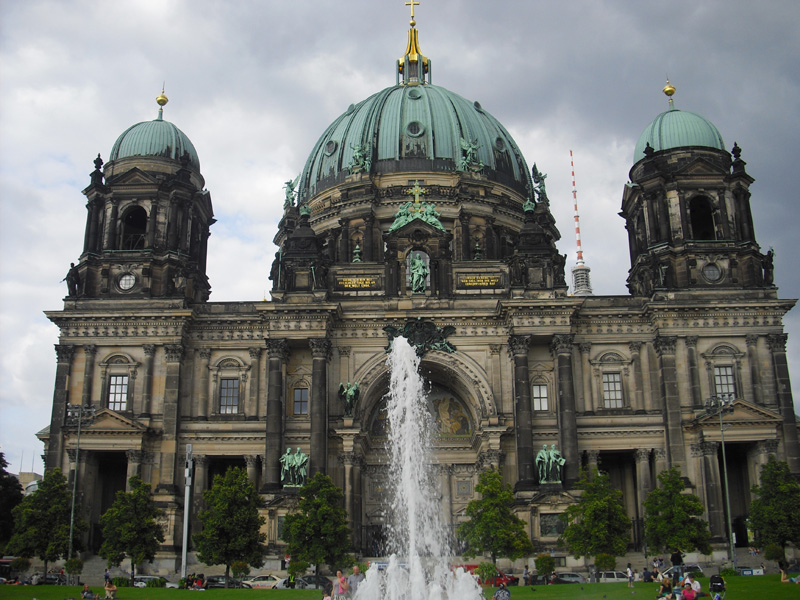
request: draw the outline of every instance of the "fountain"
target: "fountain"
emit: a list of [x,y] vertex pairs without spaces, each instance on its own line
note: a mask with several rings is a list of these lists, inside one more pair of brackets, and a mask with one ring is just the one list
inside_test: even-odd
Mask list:
[[440,494],[436,468],[432,463],[430,451],[435,430],[434,421],[428,406],[422,377],[418,374],[419,360],[413,348],[404,337],[396,337],[387,361],[391,374],[387,419],[389,426],[390,493],[391,499],[387,528],[390,534],[386,551],[391,554],[388,565],[383,572],[374,566],[367,571],[365,579],[359,587],[355,600],[476,600],[484,598],[473,576],[459,568],[454,572],[449,569],[450,547],[448,530],[441,518]]

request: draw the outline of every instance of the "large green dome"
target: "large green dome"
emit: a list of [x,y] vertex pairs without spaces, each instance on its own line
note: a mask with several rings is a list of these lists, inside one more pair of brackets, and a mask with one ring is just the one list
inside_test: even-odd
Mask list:
[[200,168],[198,155],[191,141],[180,129],[170,122],[163,120],[159,111],[158,119],[138,123],[130,127],[121,134],[113,145],[109,160],[114,161],[128,157],[145,156],[166,158],[179,161],[184,154],[188,152],[189,165],[199,172]]
[[692,112],[672,108],[657,116],[645,129],[640,136],[634,151],[634,163],[645,158],[644,151],[648,142],[655,152],[680,147],[707,147],[725,151],[723,139],[716,127],[708,120],[702,116]]
[[447,172],[457,171],[462,157],[462,140],[477,145],[476,159],[484,165],[483,172],[489,179],[515,188],[526,194],[532,189],[531,177],[524,159],[515,141],[502,125],[476,102],[472,102],[444,88],[427,83],[415,85],[398,85],[387,88],[350,107],[327,128],[314,147],[303,169],[300,196],[303,201],[342,182],[347,175],[356,148],[365,153],[375,174],[430,171]]

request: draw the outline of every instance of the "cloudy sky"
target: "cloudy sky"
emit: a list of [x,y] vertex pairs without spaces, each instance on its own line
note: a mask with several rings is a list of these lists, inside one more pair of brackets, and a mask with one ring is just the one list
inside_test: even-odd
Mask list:
[[[162,81],[170,101],[163,116],[186,132],[196,147],[217,218],[208,246],[212,300],[260,300],[265,294],[274,233],[283,203],[282,183],[298,174],[319,134],[349,105],[395,83],[394,62],[404,52],[410,12],[402,0],[222,0],[1,1],[0,6],[0,313],[0,446],[13,470],[42,470],[42,446],[33,435],[49,423],[55,367],[56,329],[41,312],[60,309],[67,287],[60,281],[82,250],[86,208],[83,194],[98,151],[106,159],[118,134],[134,123],[155,118]],[[737,141],[754,183],[752,205],[758,242],[777,253],[775,279],[783,298],[800,297],[800,277],[791,254],[796,235],[798,134],[800,130],[800,2],[791,0],[754,3],[743,0],[673,0],[669,2],[486,0],[423,0],[416,12],[422,50],[433,62],[433,82],[481,104],[510,130],[528,161],[548,174],[548,193],[562,236],[560,250],[575,261],[569,149],[574,151],[583,244],[595,294],[624,294],[629,261],[623,220],[617,215],[636,140],[648,123],[668,106],[661,91],[667,74],[677,88],[676,107],[700,113],[716,124],[729,148]],[[800,379],[800,308],[786,319],[793,376]]]

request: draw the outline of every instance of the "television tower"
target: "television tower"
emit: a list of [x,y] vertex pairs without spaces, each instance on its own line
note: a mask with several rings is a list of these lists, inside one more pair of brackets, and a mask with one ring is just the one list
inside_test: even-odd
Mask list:
[[577,245],[577,260],[576,265],[572,268],[573,286],[573,296],[589,296],[593,295],[590,281],[590,268],[585,265],[583,255],[580,233],[580,225],[577,198],[577,191],[575,181],[575,174],[573,156],[573,151],[570,149],[570,160],[572,172],[572,191],[574,203],[574,216]]

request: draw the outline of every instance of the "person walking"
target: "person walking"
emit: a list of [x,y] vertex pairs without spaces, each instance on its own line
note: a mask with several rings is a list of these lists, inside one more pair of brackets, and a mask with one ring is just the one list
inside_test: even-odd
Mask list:
[[355,598],[357,590],[359,585],[364,579],[364,575],[360,571],[359,565],[354,565],[352,570],[352,574],[347,578],[347,583],[349,587],[350,598]]
[[626,571],[628,582],[628,588],[633,588],[634,586],[634,574],[633,572],[631,563],[629,563],[628,562]]

